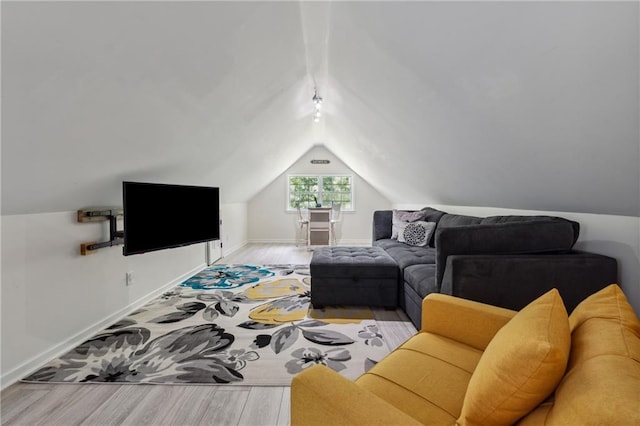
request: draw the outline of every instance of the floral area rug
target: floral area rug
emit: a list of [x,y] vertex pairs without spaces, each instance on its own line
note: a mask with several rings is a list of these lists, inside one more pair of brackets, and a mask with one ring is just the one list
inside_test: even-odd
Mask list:
[[371,311],[366,308],[344,307],[317,309],[310,307],[310,279],[308,265],[218,265],[207,268],[57,359],[25,378],[25,382],[75,383],[86,382],[150,383],[163,384],[197,384],[290,385],[293,375],[315,364],[324,364],[352,380],[366,371],[390,351],[376,324]]

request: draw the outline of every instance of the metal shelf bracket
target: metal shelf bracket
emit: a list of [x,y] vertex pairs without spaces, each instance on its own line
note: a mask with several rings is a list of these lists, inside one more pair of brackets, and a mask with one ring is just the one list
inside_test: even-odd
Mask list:
[[117,208],[103,207],[101,208],[89,208],[78,210],[77,215],[78,222],[82,223],[108,221],[110,222],[110,238],[108,241],[100,242],[88,242],[80,244],[80,252],[83,256],[95,253],[99,248],[111,247],[116,245],[120,245],[124,243],[124,231],[117,231],[117,219],[123,215],[123,208]]

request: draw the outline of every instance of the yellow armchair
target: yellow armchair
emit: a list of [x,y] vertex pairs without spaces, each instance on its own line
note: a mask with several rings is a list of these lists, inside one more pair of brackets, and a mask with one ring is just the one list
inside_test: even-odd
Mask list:
[[[423,423],[395,406],[393,401],[398,399],[416,402],[402,390],[378,381],[379,376],[369,377],[365,374],[353,382],[324,366],[315,366],[295,376],[291,389],[291,425],[417,425]],[[513,311],[440,294],[431,294],[423,300],[423,330],[403,345],[405,365],[415,362],[429,361],[430,355],[434,357],[431,368],[435,368],[449,362],[460,363],[467,371],[462,378],[465,386],[483,350],[497,331],[515,315]],[[445,416],[445,420],[455,420],[455,416]],[[406,375],[411,377],[415,371],[408,371]],[[388,363],[393,353],[382,362]],[[442,412],[434,415],[442,417]],[[422,409],[418,403],[415,408]]]
[[421,425],[415,419],[396,409],[386,401],[327,367],[322,365],[316,365],[297,375],[292,382],[291,391],[291,425],[316,425],[320,426],[335,425],[408,425]]
[[291,425],[471,425],[480,424],[505,425],[517,423],[531,425],[576,424],[640,424],[638,404],[640,393],[640,322],[619,287],[613,284],[583,301],[569,317],[557,290],[552,290],[518,312],[440,294],[431,294],[423,300],[422,330],[353,382],[324,366],[315,366],[295,376],[291,388]]

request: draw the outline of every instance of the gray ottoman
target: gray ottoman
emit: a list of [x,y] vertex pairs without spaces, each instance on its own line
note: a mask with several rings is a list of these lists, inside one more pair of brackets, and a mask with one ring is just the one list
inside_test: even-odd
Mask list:
[[316,309],[325,305],[361,305],[383,307],[397,307],[399,269],[395,261],[381,247],[324,247],[315,249],[310,263],[311,283],[311,302]]

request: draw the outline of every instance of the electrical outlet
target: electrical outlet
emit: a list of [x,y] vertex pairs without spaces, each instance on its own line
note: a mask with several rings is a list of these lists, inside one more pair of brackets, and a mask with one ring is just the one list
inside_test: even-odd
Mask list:
[[134,272],[132,271],[130,271],[126,273],[126,286],[130,286],[134,284]]

